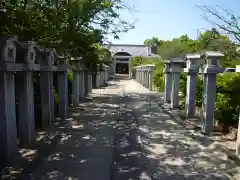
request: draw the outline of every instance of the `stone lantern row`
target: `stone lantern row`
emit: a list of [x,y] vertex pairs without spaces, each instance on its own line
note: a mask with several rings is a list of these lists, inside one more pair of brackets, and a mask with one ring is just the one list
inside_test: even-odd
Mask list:
[[197,78],[197,74],[203,74],[203,94],[202,96],[203,100],[201,112],[202,127],[202,131],[209,134],[213,131],[214,115],[214,107],[216,95],[216,74],[224,72],[224,69],[220,67],[220,60],[224,55],[219,52],[203,52],[205,53],[187,54],[184,59],[172,59],[165,62],[165,86],[164,99],[165,103],[170,103],[171,108],[179,108],[179,101],[180,79],[180,74],[182,65],[186,62],[186,67],[183,71],[187,73],[187,77],[186,100],[185,109],[186,117],[195,117],[196,107],[196,94]]
[[136,81],[137,81],[145,87],[149,89],[150,90],[154,89],[153,88],[153,71],[155,68],[155,66],[153,65],[142,65],[144,66],[139,66],[135,67],[136,73]]
[[109,72],[109,66],[103,65],[103,67],[100,71],[100,67],[99,69],[95,74],[88,71],[83,65],[79,59],[72,59],[70,63],[72,64],[71,68],[73,72],[73,86],[72,99],[72,103],[73,105],[77,105],[90,93],[92,93],[92,89],[95,88],[99,88],[107,84],[107,82],[109,79],[109,75],[108,70]]
[[[68,117],[68,76],[69,60],[64,57],[59,57],[54,50],[45,49],[39,48],[34,42],[20,42],[14,37],[1,37],[0,42],[0,142],[1,146],[0,151],[0,166],[9,160],[11,155],[17,151],[17,139],[19,138],[21,144],[26,145],[34,144],[36,139],[35,124],[34,98],[33,73],[38,72],[40,76],[40,83],[39,85],[41,97],[41,123],[44,129],[49,129],[54,122],[54,97],[53,72],[57,72],[57,88],[59,97],[58,116],[63,120]],[[92,92],[92,86],[95,86],[92,81],[93,75],[89,73],[89,71],[81,65],[81,60],[77,59],[71,59],[70,62],[73,73],[72,90],[73,88],[72,97],[73,104],[78,105],[79,101]],[[105,70],[98,73],[99,79],[97,82],[99,87],[103,85],[108,79],[107,72],[108,68],[106,65]]]

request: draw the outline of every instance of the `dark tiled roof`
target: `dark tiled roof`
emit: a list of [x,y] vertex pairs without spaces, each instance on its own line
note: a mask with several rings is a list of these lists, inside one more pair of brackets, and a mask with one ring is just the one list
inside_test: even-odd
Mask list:
[[118,52],[126,52],[130,54],[132,56],[146,56],[144,57],[151,55],[151,48],[149,46],[145,45],[138,45],[122,44],[112,44],[108,45],[105,45],[105,47],[109,47],[111,53],[114,54]]

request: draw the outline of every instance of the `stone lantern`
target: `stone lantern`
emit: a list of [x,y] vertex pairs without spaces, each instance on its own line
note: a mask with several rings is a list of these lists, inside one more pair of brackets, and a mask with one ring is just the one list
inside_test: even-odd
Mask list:
[[184,59],[186,62],[186,68],[188,69],[192,69],[197,68],[197,69],[201,67],[201,55],[198,53],[194,53],[196,54],[187,54]]
[[166,103],[170,103],[171,101],[171,96],[172,84],[172,80],[171,65],[171,61],[169,60],[165,60],[164,63],[165,80],[165,84],[164,97],[164,102]]
[[2,37],[0,40],[0,48],[1,52],[0,50],[1,58],[1,63],[5,62],[10,63],[14,63],[16,59],[16,47],[14,42],[18,39],[15,37]]
[[204,76],[203,88],[203,100],[201,113],[202,127],[202,131],[205,133],[209,134],[213,131],[214,117],[214,108],[216,96],[216,74],[224,72],[224,69],[220,67],[220,58],[224,56],[221,52],[217,52],[209,51],[210,52],[205,52],[201,54],[202,61],[202,65],[201,72]]
[[198,71],[201,66],[201,55],[199,54],[187,54],[184,59],[186,62],[187,67],[183,70],[187,73],[187,92],[185,108],[186,117],[193,117],[195,116],[196,104],[196,93],[197,79],[197,75]]
[[16,43],[17,51],[17,57],[16,62],[18,63],[31,64],[35,64],[36,58],[36,43],[34,42],[28,41],[30,42],[26,42],[22,43],[20,42]]
[[58,84],[59,102],[59,108],[58,112],[59,116],[61,119],[65,119],[68,115],[68,64],[69,62],[67,57],[63,56],[58,56],[57,60],[58,70]]
[[171,108],[178,108],[179,106],[179,98],[180,82],[180,76],[181,68],[183,61],[181,59],[177,58],[173,58],[169,61],[171,61],[171,66],[170,70],[172,74],[172,78],[173,82],[172,84],[171,99]]
[[151,65],[146,65],[147,69],[147,74],[146,85],[147,83],[146,87],[149,88],[150,91],[152,91],[153,87],[153,72],[155,69],[155,65],[149,64]]
[[36,44],[37,43],[28,41],[29,42],[16,42],[17,54],[16,63],[20,64],[21,66],[21,70],[17,71],[16,76],[16,90],[17,88],[16,94],[18,113],[18,127],[20,143],[23,145],[23,144],[28,145],[34,144],[35,140],[35,126],[34,103],[34,98],[33,71],[38,71],[40,70],[40,66],[39,64],[35,64],[36,62],[37,56],[36,58],[37,51]]
[[55,53],[53,49],[39,48],[39,50],[37,56],[37,62],[41,64],[40,73],[40,85],[41,93],[42,113],[42,124],[44,129],[48,129],[53,125],[54,117],[54,93],[53,88],[54,90],[53,81],[53,71],[57,71],[57,66],[54,66],[56,59]]
[[15,45],[16,37],[1,37],[0,40],[0,97],[0,140],[1,144],[0,153],[0,165],[4,165],[17,150],[17,125],[16,116],[15,95],[15,84],[14,75],[15,77],[14,71],[9,71],[9,67],[15,64],[16,58],[16,47]]

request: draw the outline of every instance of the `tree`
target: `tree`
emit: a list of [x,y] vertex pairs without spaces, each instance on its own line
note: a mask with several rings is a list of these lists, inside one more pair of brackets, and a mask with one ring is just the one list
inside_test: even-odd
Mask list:
[[126,32],[133,27],[131,24],[121,19],[120,14],[117,12],[121,9],[126,8],[126,5],[120,0],[70,0],[66,1],[58,0],[54,1],[44,0],[14,1],[4,0],[0,2],[1,22],[2,23],[0,29],[1,35],[17,35],[20,40],[25,41],[35,41],[44,47],[55,48],[59,54],[63,54],[72,57],[82,57],[86,66],[92,69],[96,69],[97,65],[102,62],[96,54],[97,51],[96,44],[101,45],[106,39],[106,34],[112,34],[117,38],[118,32]]
[[198,51],[197,50],[197,41],[195,40],[190,39],[187,35],[183,35],[178,38],[175,38],[171,40],[167,41],[162,41],[161,46],[160,44],[157,48],[157,54],[161,55],[163,58],[164,59],[168,59],[177,57],[181,57],[185,55],[186,53],[190,53]]
[[155,54],[157,53],[157,47],[161,45],[163,43],[162,39],[161,41],[158,37],[154,37],[150,39],[146,39],[144,42],[144,44],[150,46],[151,48],[152,53]]
[[[212,8],[214,7],[203,5],[205,6],[196,6],[201,10],[202,14],[202,17],[206,20],[214,25],[220,30],[224,33],[231,36],[239,43],[240,41],[240,17],[236,16],[231,10],[224,9],[218,6],[216,8]],[[216,20],[213,20],[214,19]]]

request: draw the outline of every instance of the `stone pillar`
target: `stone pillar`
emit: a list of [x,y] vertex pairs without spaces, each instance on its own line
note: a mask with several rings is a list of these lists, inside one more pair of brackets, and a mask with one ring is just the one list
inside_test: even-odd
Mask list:
[[[239,159],[240,153],[240,113],[239,115],[238,130],[237,136],[236,147],[236,155]],[[238,64],[236,67],[236,72],[240,72],[240,67]]]
[[138,68],[139,80],[140,85],[141,83],[141,77],[142,73],[141,75],[141,70],[142,69]]
[[68,117],[68,60],[65,58],[60,58],[62,59],[58,59],[58,84],[59,102],[59,117],[62,119],[64,119]]
[[145,69],[142,69],[143,77],[142,84],[145,88],[145,80],[146,76],[145,73]]
[[[74,106],[78,106],[79,104],[79,98],[80,90],[79,88],[80,84],[79,86],[80,81],[79,70],[77,67],[77,65],[74,70],[73,68],[73,73],[72,88],[72,103]],[[74,62],[77,63],[79,62]]]
[[54,120],[54,96],[53,77],[53,72],[54,66],[53,68],[54,60],[54,56],[52,53],[44,52],[40,62],[41,63],[40,78],[40,86],[41,96],[42,116],[42,125],[44,129],[48,129],[51,128],[52,125]]
[[114,64],[113,62],[114,66],[113,64],[114,71],[113,78],[116,78],[116,58],[114,58]]
[[33,71],[36,70],[40,71],[40,65],[36,65],[35,63],[36,57],[35,47],[34,47],[30,44],[25,47],[23,47],[19,46],[17,50],[17,62],[22,63],[25,67],[23,71],[19,72],[16,73],[16,95],[18,111],[18,125],[19,139],[21,144],[24,145],[32,145],[34,144],[36,139],[35,132],[35,125],[34,104],[34,97],[33,76]]
[[140,69],[137,69],[138,79],[138,83],[140,83]]
[[138,81],[138,71],[136,67],[135,69],[135,74],[137,83]]
[[84,71],[82,68],[79,73],[79,87],[80,91],[79,95],[79,99],[81,102],[84,98],[85,94],[85,85],[84,87],[85,83],[84,81],[85,79],[84,75]]
[[99,87],[102,87],[102,71],[100,71],[99,74]]
[[216,77],[217,73],[223,72],[223,68],[220,68],[220,63],[219,61],[223,54],[218,52],[206,52],[203,54],[204,62],[204,66],[203,70],[204,78],[204,88],[203,93],[204,91],[203,99],[202,110],[202,118],[201,116],[202,124],[202,131],[205,133],[209,134],[213,131],[214,119],[214,108],[216,96]]
[[140,85],[141,83],[141,70],[142,69],[138,68],[139,80]]
[[187,73],[187,88],[186,90],[187,92],[185,108],[186,117],[190,118],[191,117],[195,117],[196,107],[196,94],[197,78],[198,68],[199,70],[201,60],[200,58],[200,54],[189,54],[187,55],[186,55],[185,59],[187,63],[187,68],[183,69],[185,70],[183,71]]
[[104,83],[107,84],[107,67],[104,72]]
[[1,68],[0,69],[0,125],[0,146],[1,144],[0,153],[0,166],[3,166],[10,159],[11,155],[17,152],[17,131],[15,101],[15,91],[14,72],[12,72],[8,71],[5,67],[11,66],[14,65],[16,57],[16,50],[15,46],[13,42],[16,39],[12,38],[4,39],[2,38],[0,41],[1,44],[0,49],[1,54],[0,59]]
[[143,73],[143,86],[146,87],[147,73],[146,68],[144,68]]
[[[236,148],[236,155],[239,159],[240,153],[240,114],[239,116],[238,129],[237,135]],[[238,72],[240,72],[239,70]]]
[[164,98],[164,102],[166,103],[170,103],[171,101],[172,84],[172,76],[171,69],[171,65],[169,60],[168,60],[164,62],[165,64],[165,70],[164,68],[165,74],[165,83]]
[[89,93],[92,93],[92,75],[93,74],[89,73]]
[[148,88],[151,92],[153,89],[153,71],[155,68],[155,66],[153,65],[146,65],[145,69],[146,67],[146,88]]
[[148,72],[148,68],[146,68],[145,71],[145,87],[148,88],[148,79],[149,81]]
[[105,82],[107,85],[108,79],[108,68],[106,68],[105,73]]
[[149,69],[148,76],[148,87],[151,92],[153,89],[153,73],[152,69]]
[[172,84],[171,101],[171,108],[178,108],[179,106],[179,98],[180,82],[180,77],[181,67],[182,61],[178,59],[172,59],[171,62],[171,66],[172,78],[173,82]]
[[93,73],[95,74],[92,74],[92,88],[96,88],[97,84],[96,86],[97,81],[96,83],[97,77],[97,73]]
[[100,83],[101,79],[100,76],[100,72],[97,72],[96,79],[96,88],[100,88]]
[[129,79],[132,79],[132,68],[131,63],[131,59],[130,57],[128,63],[129,75]]
[[106,68],[104,68],[103,75],[103,83],[105,86],[106,82]]
[[146,71],[146,88],[150,89],[149,88],[149,84],[150,76],[149,78],[150,74],[149,71],[150,73],[150,68],[147,68]]
[[137,72],[138,70],[138,83],[141,83],[141,72],[139,68],[138,68]]
[[102,69],[101,74],[101,87],[104,86],[104,71]]
[[107,84],[106,83],[106,68],[104,66],[103,77],[103,85]]
[[86,69],[84,72],[84,85],[85,89],[84,94],[85,97],[88,96],[89,92],[89,84],[88,86],[89,82],[89,79],[88,72]]
[[196,95],[197,77],[198,69],[197,69],[192,68],[188,69],[184,72],[188,73],[187,76],[187,89],[185,107],[185,112],[186,117],[195,117],[196,107]]

